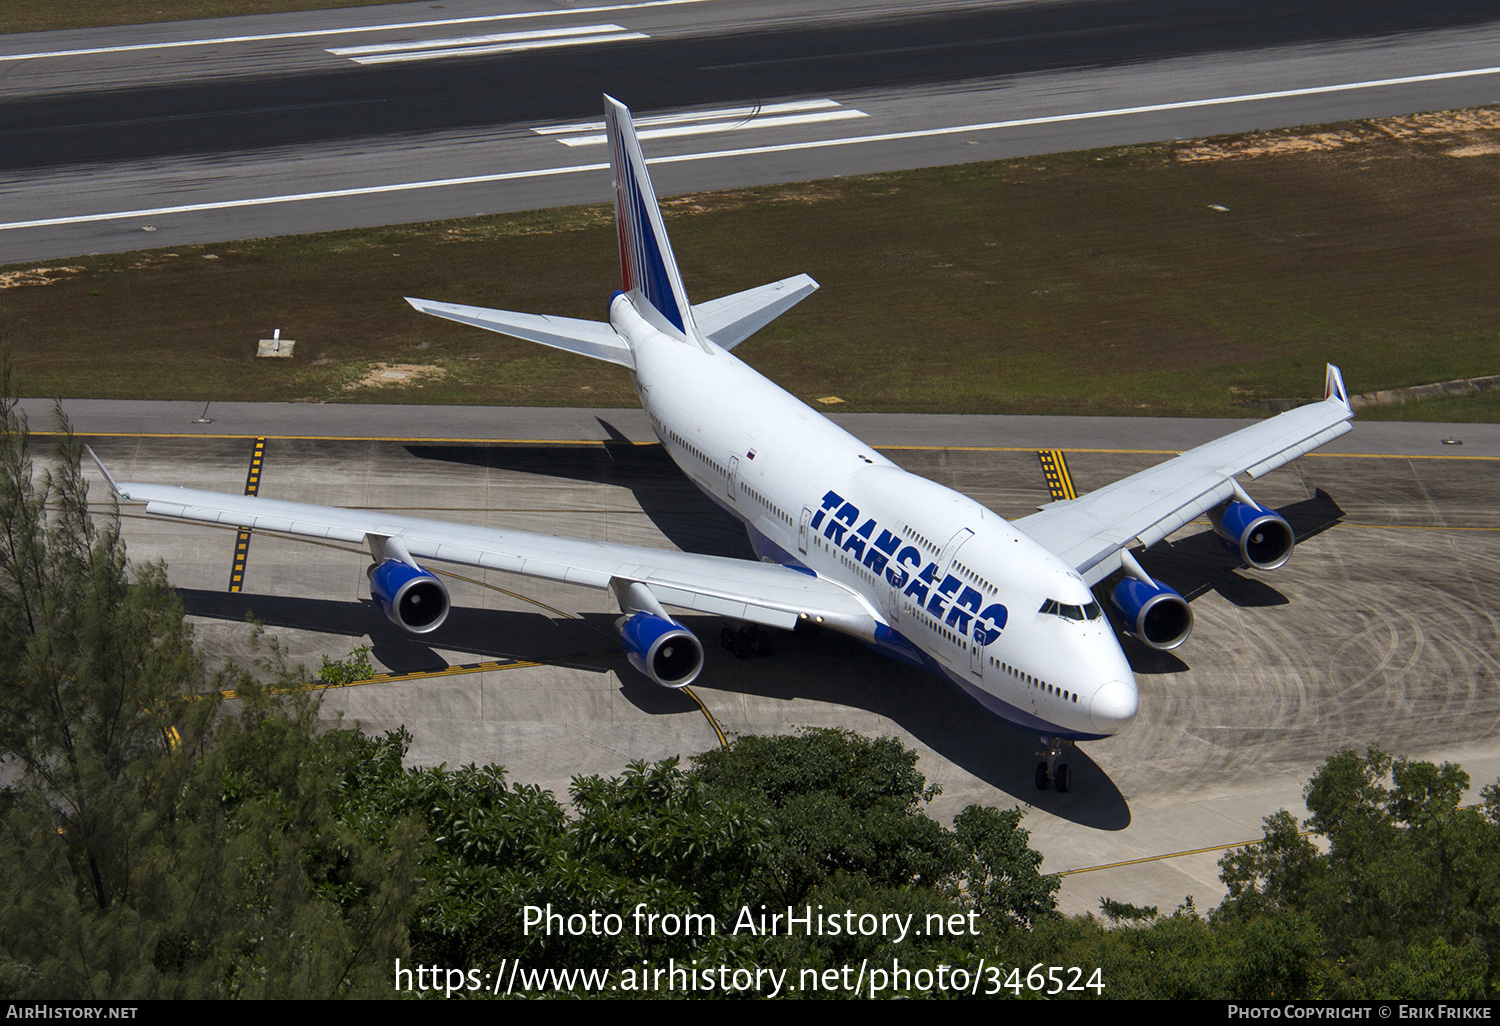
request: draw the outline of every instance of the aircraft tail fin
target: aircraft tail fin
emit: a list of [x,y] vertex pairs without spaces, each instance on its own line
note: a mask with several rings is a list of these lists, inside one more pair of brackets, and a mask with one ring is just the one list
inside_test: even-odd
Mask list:
[[686,340],[698,343],[698,334],[684,288],[628,107],[606,94],[605,115],[615,193],[615,213],[621,260],[622,290],[633,298],[638,312],[650,320],[661,318],[657,328],[668,329]]
[[[606,94],[605,111],[615,195],[615,213],[621,260],[622,290],[632,309],[655,329],[708,352],[731,349],[819,287],[808,275],[799,275],[693,306],[688,300],[628,108]],[[475,307],[408,297],[407,301],[420,312],[631,368],[636,362],[628,340],[609,323]]]

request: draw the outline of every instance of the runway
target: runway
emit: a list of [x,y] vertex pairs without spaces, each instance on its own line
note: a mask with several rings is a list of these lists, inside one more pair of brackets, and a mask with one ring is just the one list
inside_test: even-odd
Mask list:
[[1286,1],[1249,10],[1177,0],[1166,2],[980,4],[947,0],[901,5],[671,0],[541,10],[522,1],[457,0],[438,10],[423,4],[0,38],[0,263],[594,202],[607,191],[601,146],[587,142],[605,90],[622,98],[643,118],[668,118],[646,142],[658,186],[666,195],[1483,104],[1500,100],[1499,25],[1488,5],[1464,0],[1425,5],[1375,3],[1332,17]]
[[[708,617],[685,620],[708,642],[708,665],[694,692],[728,732],[770,732],[817,724],[897,736],[921,753],[921,769],[944,790],[929,811],[945,819],[970,803],[1031,806],[1026,822],[1051,871],[1065,871],[1065,911],[1096,912],[1099,896],[1170,909],[1191,894],[1201,910],[1220,900],[1216,863],[1224,846],[1258,838],[1262,817],[1284,806],[1300,813],[1301,786],[1325,757],[1347,746],[1463,763],[1477,789],[1500,775],[1500,439],[1500,426],[1357,424],[1353,433],[1256,483],[1251,492],[1292,520],[1302,541],[1288,567],[1263,575],[1235,570],[1202,524],[1188,526],[1146,565],[1192,598],[1198,626],[1183,649],[1162,655],[1127,644],[1143,697],[1138,720],[1118,737],[1084,745],[1069,795],[1033,790],[1036,739],[990,718],[941,679],[901,668],[838,636],[779,635],[773,656],[741,662],[712,644],[720,625]],[[413,762],[499,762],[513,778],[564,792],[575,773],[616,773],[632,760],[692,754],[718,744],[710,721],[685,697],[656,687],[627,668],[612,634],[613,607],[603,592],[459,569],[452,620],[428,640],[403,636],[368,604],[362,554],[259,534],[251,539],[240,593],[229,592],[236,533],[142,518],[127,505],[121,511],[132,559],[165,559],[212,660],[245,656],[244,610],[252,609],[300,660],[371,644],[379,667],[407,677],[325,693],[324,715],[377,731],[404,724],[414,734]],[[642,544],[748,555],[742,536],[667,461],[637,410],[435,410],[409,407],[211,407],[208,425],[182,404],[69,403],[75,423],[118,478],[242,491],[255,438],[266,438],[259,494]],[[1036,449],[1063,448],[1079,491],[1090,490],[1235,425],[1227,422],[1069,418],[916,418],[864,415],[844,419],[895,461],[970,494],[1005,516],[1021,516],[1049,498]],[[426,428],[418,442],[391,437],[414,424]],[[45,425],[44,404],[28,403],[34,428]]]

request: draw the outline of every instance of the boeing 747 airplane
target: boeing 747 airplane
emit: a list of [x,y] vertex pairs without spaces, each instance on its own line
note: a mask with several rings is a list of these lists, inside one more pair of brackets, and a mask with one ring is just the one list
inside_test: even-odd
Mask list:
[[905,471],[737,359],[733,348],[819,287],[805,274],[697,305],[689,304],[628,109],[605,97],[623,283],[610,302],[608,323],[508,312],[409,298],[419,311],[626,367],[654,431],[673,460],[708,497],[744,525],[760,562],[544,535],[159,485],[109,482],[122,499],[144,501],[149,514],[362,544],[374,559],[368,578],[373,598],[392,622],[417,635],[437,630],[449,612],[447,588],[418,558],[606,588],[618,605],[620,641],[632,665],[657,684],[678,689],[694,681],[704,665],[703,645],[667,608],[720,616],[750,631],[815,624],[850,634],[896,660],[944,676],[992,713],[1043,738],[1049,754],[1037,765],[1037,787],[1070,788],[1065,742],[1103,738],[1124,729],[1136,715],[1139,695],[1131,667],[1091,588],[1115,574],[1123,576],[1108,594],[1123,629],[1153,648],[1172,649],[1188,638],[1193,616],[1185,598],[1144,571],[1130,550],[1151,546],[1203,513],[1245,564],[1262,570],[1281,566],[1291,554],[1295,535],[1284,518],[1250,499],[1240,478],[1256,478],[1350,430],[1352,413],[1338,368],[1327,367],[1325,399],[1254,425],[1079,498],[1052,503],[1012,523],[969,497]]

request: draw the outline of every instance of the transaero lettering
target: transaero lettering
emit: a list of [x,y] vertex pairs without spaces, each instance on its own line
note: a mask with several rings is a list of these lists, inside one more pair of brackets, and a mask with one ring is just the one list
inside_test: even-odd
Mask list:
[[939,566],[934,562],[925,562],[920,550],[869,518],[860,523],[860,509],[830,489],[825,495],[808,526],[878,576],[883,576],[890,585],[960,634],[970,635],[981,648],[997,640],[1007,621],[1006,607],[998,602],[985,606],[984,595],[951,573],[938,580]]

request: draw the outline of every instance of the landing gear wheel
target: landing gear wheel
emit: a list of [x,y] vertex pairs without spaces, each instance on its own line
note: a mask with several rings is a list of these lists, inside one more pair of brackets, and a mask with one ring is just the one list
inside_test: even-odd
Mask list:
[[1049,788],[1050,782],[1047,761],[1042,761],[1037,764],[1035,775],[1035,785],[1038,790],[1045,791]]
[[1057,792],[1061,794],[1068,792],[1071,786],[1071,768],[1065,763],[1058,765],[1054,780],[1054,787]]
[[736,657],[743,660],[756,656],[770,656],[773,643],[771,634],[753,623],[737,629],[727,624],[722,627],[720,637],[721,645]]

